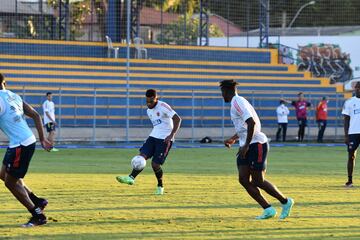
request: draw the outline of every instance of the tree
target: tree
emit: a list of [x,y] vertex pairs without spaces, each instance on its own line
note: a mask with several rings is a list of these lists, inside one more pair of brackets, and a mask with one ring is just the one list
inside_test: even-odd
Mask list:
[[[185,19],[182,15],[177,21],[165,26],[163,37],[158,36],[158,41],[163,44],[191,45],[197,45],[199,28],[199,18],[186,18],[186,32],[185,29]],[[211,24],[209,27],[209,35],[213,37],[220,37],[224,36],[219,27]]]

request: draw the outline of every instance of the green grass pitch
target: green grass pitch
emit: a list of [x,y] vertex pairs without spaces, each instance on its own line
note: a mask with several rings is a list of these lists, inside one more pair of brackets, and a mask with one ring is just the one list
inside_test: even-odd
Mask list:
[[[122,185],[116,182],[115,175],[129,174],[131,157],[137,153],[137,149],[64,149],[57,153],[47,153],[37,149],[25,181],[38,195],[47,197],[50,203],[46,211],[49,221],[47,225],[31,229],[25,229],[18,227],[27,220],[29,214],[13,197],[4,186],[0,187],[0,239],[195,239],[354,239],[360,239],[360,188],[345,189],[343,185],[346,180],[346,147],[272,147],[269,154],[267,178],[278,186],[285,194],[294,198],[296,202],[291,217],[281,222],[277,218],[263,221],[257,221],[253,219],[263,211],[238,184],[235,160],[236,149],[172,149],[164,167],[165,175],[164,179],[166,195],[162,196],[153,195],[156,185],[156,180],[149,164],[133,186]],[[274,199],[266,195],[275,208],[280,212],[280,204]],[[355,170],[354,182],[360,186],[360,173]]]

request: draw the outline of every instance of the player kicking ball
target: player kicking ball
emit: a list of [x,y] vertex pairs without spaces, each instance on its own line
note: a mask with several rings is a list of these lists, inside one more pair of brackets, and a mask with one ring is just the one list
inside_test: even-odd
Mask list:
[[260,190],[261,189],[280,201],[282,205],[282,211],[280,215],[280,219],[284,219],[289,216],[294,203],[293,199],[285,197],[277,188],[277,187],[265,179],[267,155],[269,147],[268,140],[265,134],[261,132],[261,124],[259,118],[252,105],[244,98],[238,95],[236,89],[237,82],[233,80],[224,80],[220,82],[220,86],[223,98],[226,103],[231,103],[230,115],[236,131],[236,134],[224,142],[225,146],[229,148],[238,140],[240,146],[237,155],[237,164],[240,184],[244,187],[250,196],[264,209],[263,214],[255,218],[257,219],[267,219],[275,217],[277,213],[275,208],[270,205],[269,203],[261,193]]
[[163,178],[163,171],[160,165],[163,165],[170,150],[176,134],[181,124],[181,119],[177,113],[166,103],[159,100],[155,89],[148,89],[146,93],[147,114],[153,125],[153,129],[146,141],[140,149],[140,155],[133,158],[132,162],[133,170],[129,176],[120,176],[116,177],[117,181],[124,184],[133,185],[137,176],[144,168],[146,164],[145,160],[152,158],[152,167],[158,182],[155,195],[164,195]]

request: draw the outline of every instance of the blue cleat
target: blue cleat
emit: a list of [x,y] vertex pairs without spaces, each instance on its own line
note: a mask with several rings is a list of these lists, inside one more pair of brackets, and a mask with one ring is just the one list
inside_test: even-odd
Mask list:
[[256,217],[257,220],[263,220],[275,217],[277,213],[275,208],[271,206],[272,207],[269,207],[265,209],[264,210],[262,215]]
[[286,204],[282,204],[282,211],[280,216],[279,219],[281,219],[281,220],[286,218],[286,217],[290,216],[290,213],[293,206],[295,202],[294,201],[292,198],[288,198],[288,200]]

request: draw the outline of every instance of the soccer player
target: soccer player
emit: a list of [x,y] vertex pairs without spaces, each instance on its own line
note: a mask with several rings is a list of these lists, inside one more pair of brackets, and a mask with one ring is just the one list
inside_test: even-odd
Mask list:
[[280,100],[280,105],[276,108],[278,123],[278,129],[276,135],[276,141],[280,141],[280,136],[282,130],[282,141],[285,142],[286,140],[286,136],[288,121],[289,110],[286,105],[285,107],[285,102],[284,100]]
[[[47,92],[46,95],[47,100],[45,100],[43,104],[44,120],[44,124],[48,133],[48,137],[47,138],[50,143],[54,146],[55,126],[56,126],[55,115],[55,105],[53,101],[52,100],[52,94],[51,92]],[[53,147],[51,150],[51,151],[56,152],[59,150]]]
[[41,144],[44,149],[48,151],[51,149],[51,145],[44,136],[42,125],[41,117],[30,105],[25,102],[16,94],[6,89],[6,83],[3,75],[0,73],[0,128],[9,140],[9,145],[4,158],[0,173],[0,177],[5,183],[5,185],[17,199],[32,215],[31,219],[22,227],[31,227],[46,224],[47,220],[45,215],[43,214],[43,210],[49,202],[45,199],[37,197],[25,184],[23,180],[27,172],[29,164],[35,150],[36,139],[33,133],[29,127],[25,119],[24,114],[28,116],[34,120]]
[[304,95],[301,91],[299,94],[298,92],[298,100],[296,101],[288,101],[284,100],[285,102],[290,103],[295,107],[296,115],[298,122],[299,127],[298,134],[298,141],[301,142],[303,141],[305,132],[305,129],[307,125],[307,108],[310,107],[311,107],[311,103],[305,100]]
[[356,155],[356,151],[359,146],[360,142],[360,80],[354,83],[355,96],[347,100],[344,104],[342,112],[344,116],[344,124],[345,142],[347,146],[348,154],[348,161],[347,166],[348,176],[348,180],[345,184],[346,187],[353,187],[353,182],[352,178],[355,162]]
[[[163,178],[163,171],[161,167],[164,163],[174,140],[174,138],[181,124],[181,119],[177,113],[165,102],[159,100],[155,89],[147,89],[146,94],[147,114],[153,125],[153,129],[146,141],[140,149],[140,155],[147,159],[152,158],[152,167],[158,182],[155,195],[164,195]],[[142,170],[133,169],[131,174],[128,176],[119,176],[115,178],[121,183],[133,185],[137,176]]]
[[323,97],[321,101],[319,103],[316,110],[316,120],[318,124],[319,131],[318,132],[317,142],[321,143],[323,140],[324,133],[327,125],[328,109],[327,105],[328,103],[327,97]]
[[231,103],[230,115],[235,128],[236,132],[233,136],[224,142],[225,146],[229,148],[238,140],[240,146],[237,155],[237,164],[240,184],[244,187],[250,196],[264,209],[263,214],[255,218],[257,219],[266,219],[275,217],[277,213],[275,208],[270,205],[260,191],[261,189],[280,201],[282,205],[282,211],[279,219],[284,219],[290,215],[290,212],[294,203],[294,199],[285,197],[277,188],[277,187],[265,179],[266,166],[268,149],[268,140],[265,134],[261,132],[261,126],[259,118],[252,105],[244,98],[238,95],[236,89],[237,82],[233,80],[224,80],[220,82],[220,86],[223,98],[226,103]]

